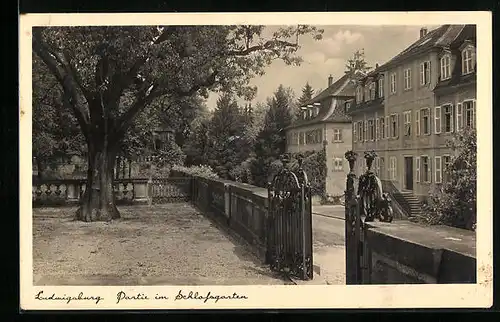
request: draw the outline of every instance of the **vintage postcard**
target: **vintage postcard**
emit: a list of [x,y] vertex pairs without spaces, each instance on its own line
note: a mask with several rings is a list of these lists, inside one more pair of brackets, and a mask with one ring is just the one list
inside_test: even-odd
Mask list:
[[23,310],[181,309],[394,308],[483,308],[492,306],[492,20],[490,12],[372,12],[368,13],[28,14],[20,16],[20,303]]

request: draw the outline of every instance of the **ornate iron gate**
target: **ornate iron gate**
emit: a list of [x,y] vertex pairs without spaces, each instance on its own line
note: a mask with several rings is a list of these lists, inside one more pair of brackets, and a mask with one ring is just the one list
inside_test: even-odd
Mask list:
[[268,185],[268,203],[269,214],[268,221],[267,254],[266,259],[272,270],[284,273],[292,277],[308,280],[313,278],[313,256],[312,233],[312,210],[311,189],[305,172],[302,168],[302,158],[299,158],[299,170],[295,173],[288,168],[289,157],[285,155],[282,159],[284,166],[274,177]]
[[364,274],[369,267],[370,261],[366,250],[365,237],[367,227],[366,223],[377,219],[384,222],[392,222],[393,218],[393,213],[391,205],[391,201],[387,193],[383,193],[381,181],[371,169],[372,164],[377,154],[374,151],[366,152],[364,156],[366,160],[367,169],[359,178],[357,188],[357,192],[355,192],[355,182],[356,176],[353,171],[357,156],[354,151],[347,151],[345,156],[349,163],[350,171],[347,177],[345,197],[345,234],[346,256],[346,284],[362,284],[369,279]]

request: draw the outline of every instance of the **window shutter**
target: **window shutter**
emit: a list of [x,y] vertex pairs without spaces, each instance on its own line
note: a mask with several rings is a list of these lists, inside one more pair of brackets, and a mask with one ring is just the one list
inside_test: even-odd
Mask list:
[[379,126],[380,126],[379,122],[379,118],[376,118],[375,121],[375,139],[376,141],[379,140]]
[[427,176],[429,184],[431,181],[432,183],[431,177],[432,179],[432,168],[434,168],[430,165],[432,165],[431,158],[427,157],[427,165],[428,163]]
[[385,138],[390,138],[390,134],[389,129],[390,129],[389,124],[389,116],[386,116],[385,119]]
[[455,118],[455,107],[454,105],[450,105],[450,132],[453,132],[454,128]]
[[434,125],[436,135],[441,133],[441,106],[436,106],[435,109],[435,116],[434,121],[435,119]]
[[420,64],[420,85],[425,85],[425,62],[424,62]]
[[396,130],[395,137],[397,138],[399,137],[400,129],[400,125],[399,127],[400,121],[400,114],[396,114]]
[[415,159],[416,167],[415,180],[416,182],[420,182],[420,157],[416,157]]
[[475,128],[476,128],[476,102],[475,98],[472,102],[473,109],[472,110],[472,127]]
[[415,118],[416,130],[415,128],[416,133],[416,136],[420,136],[420,110],[415,111],[416,114]]
[[[440,156],[436,156],[435,159],[434,171],[435,175],[435,183],[441,183],[442,181],[442,161]],[[439,171],[439,177],[438,174],[438,169]]]
[[426,73],[427,71],[427,75],[426,78],[428,83],[430,84],[431,80],[431,61],[428,61],[427,63],[428,67]]
[[462,103],[458,103],[457,105],[456,118],[456,130],[457,132],[462,130],[463,124],[463,118]]
[[367,137],[368,135],[367,136],[368,132],[367,130],[368,128],[368,122],[366,119],[364,122],[364,127],[363,131],[364,133],[363,137],[364,141],[368,141]]

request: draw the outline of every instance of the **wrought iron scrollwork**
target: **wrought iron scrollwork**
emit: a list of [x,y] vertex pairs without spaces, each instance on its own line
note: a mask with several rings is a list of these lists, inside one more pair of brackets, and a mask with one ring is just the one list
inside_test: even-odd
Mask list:
[[302,279],[311,279],[313,275],[312,264],[312,227],[311,192],[306,173],[302,168],[302,159],[299,159],[299,169],[293,172],[290,167],[291,157],[286,153],[280,157],[283,166],[274,176],[272,180],[268,185],[269,209],[268,244],[268,262],[272,270],[278,271]]
[[[391,205],[391,200],[388,194],[383,192],[381,182],[377,175],[372,170],[372,166],[373,162],[376,157],[376,153],[372,151],[365,152],[364,156],[366,160],[367,169],[364,173],[360,175],[358,182],[358,187],[356,196],[353,194],[354,188],[354,182],[355,176],[352,169],[356,160],[356,154],[352,151],[348,151],[345,158],[349,161],[350,171],[348,175],[347,182],[346,199],[353,200],[357,200],[359,203],[359,213],[358,215],[364,218],[364,222],[370,222],[376,219],[383,222],[392,222],[393,218],[393,211]],[[353,207],[354,202],[350,203],[346,202],[346,207]]]

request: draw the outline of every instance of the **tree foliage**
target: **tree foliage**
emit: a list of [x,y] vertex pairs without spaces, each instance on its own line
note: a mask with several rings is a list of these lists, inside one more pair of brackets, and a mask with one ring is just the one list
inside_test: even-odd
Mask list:
[[428,221],[433,224],[443,224],[471,230],[474,229],[476,221],[476,211],[477,201],[476,197],[477,187],[477,139],[475,129],[466,129],[455,134],[453,139],[448,142],[448,146],[455,152],[451,157],[449,166],[444,171],[444,178],[448,178],[444,183],[437,187],[430,193],[429,204],[431,212]]
[[64,94],[64,102],[77,122],[88,148],[89,173],[86,194],[77,218],[87,221],[106,220],[120,217],[115,205],[112,187],[112,171],[117,155],[124,144],[125,138],[139,115],[149,107],[154,115],[154,103],[163,98],[187,97],[197,93],[205,97],[209,91],[233,91],[239,96],[250,98],[255,94],[255,88],[248,85],[250,79],[263,74],[267,65],[278,59],[288,64],[300,64],[301,60],[296,54],[299,47],[298,37],[311,33],[315,39],[320,39],[322,31],[314,27],[300,25],[276,29],[272,36],[267,38],[263,36],[264,26],[229,25],[225,26],[116,26],[36,27],[32,29],[32,48],[36,55],[42,60]]
[[347,61],[347,62],[345,66],[345,73],[354,75],[356,71],[357,72],[361,72],[366,73],[368,72],[373,68],[367,65],[369,64],[366,61],[364,49],[360,49],[353,53],[353,55]]
[[302,117],[302,111],[301,107],[305,105],[308,102],[315,96],[315,92],[311,85],[307,82],[302,89],[302,93],[298,100],[297,104],[297,108],[295,110],[295,119],[301,119]]
[[254,184],[258,186],[265,187],[271,174],[271,165],[274,161],[278,160],[280,156],[286,152],[286,147],[285,128],[291,124],[292,120],[292,109],[294,98],[291,90],[282,85],[274,92],[274,97],[268,99],[268,109],[264,121],[263,127],[257,137],[257,141],[255,145],[255,158],[251,170]]

